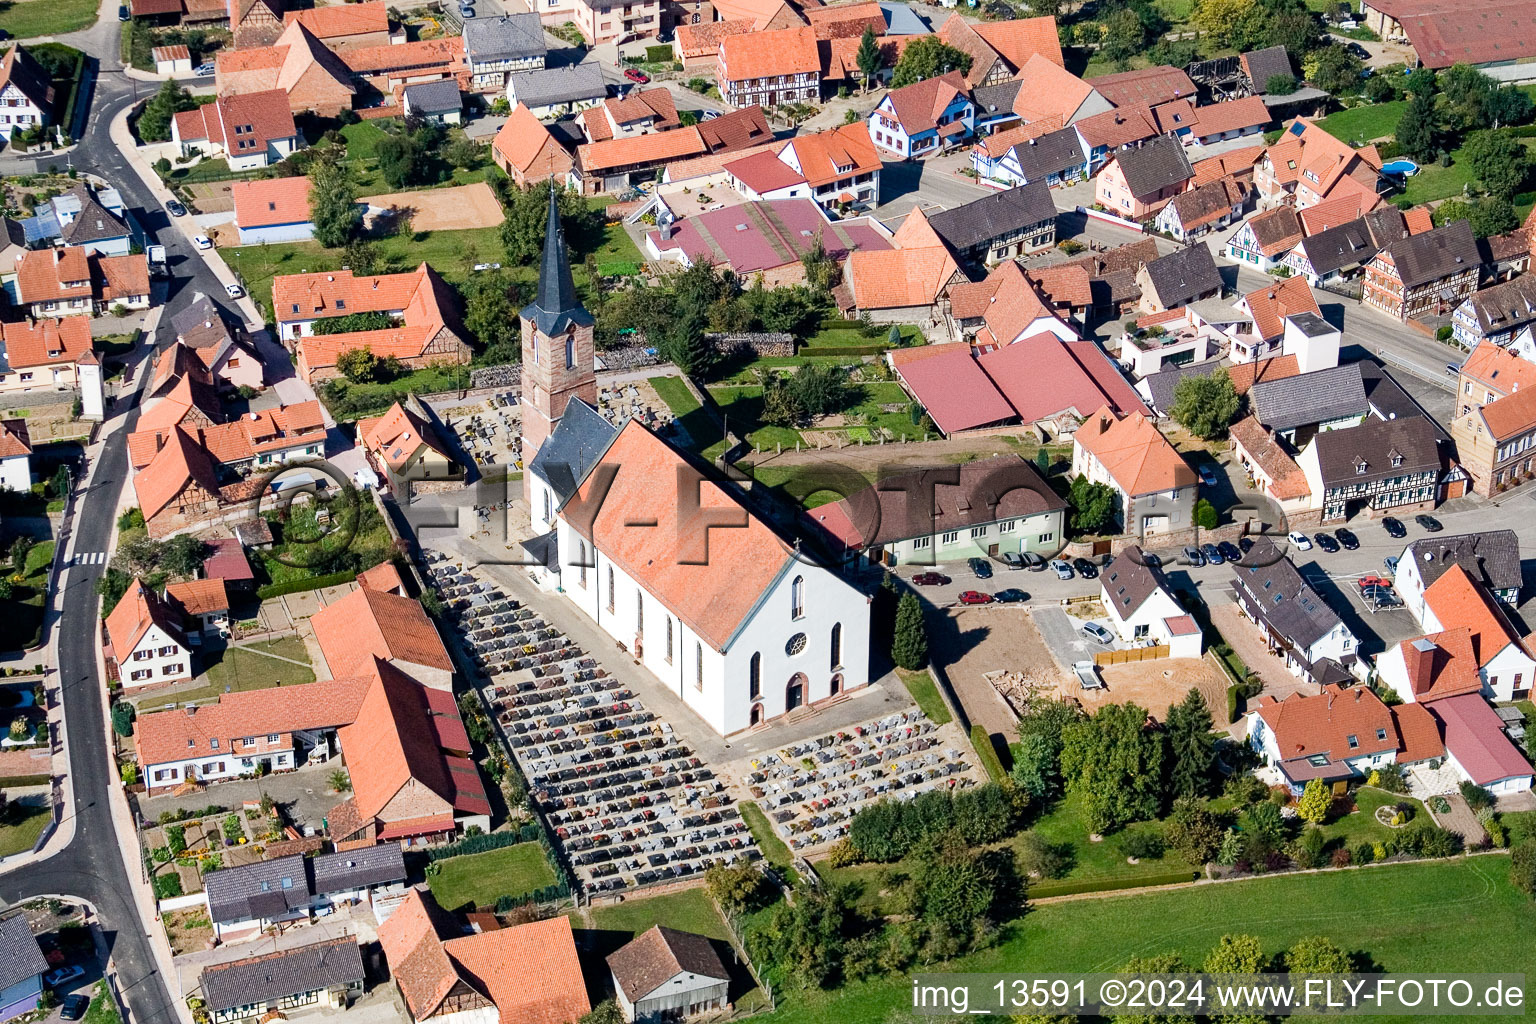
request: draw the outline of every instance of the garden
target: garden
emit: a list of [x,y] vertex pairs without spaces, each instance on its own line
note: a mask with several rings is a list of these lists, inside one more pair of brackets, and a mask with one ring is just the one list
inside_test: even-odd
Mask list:
[[558,878],[542,846],[535,840],[499,848],[432,861],[427,871],[427,881],[440,906],[448,910],[492,908],[503,898],[514,901],[557,883]]
[[239,811],[228,811],[216,805],[198,811],[162,814],[158,822],[145,828],[139,836],[155,897],[160,900],[202,891],[206,874],[213,871],[261,861],[266,844],[282,841],[284,835],[280,820],[270,798],[264,798],[261,807],[247,807]]
[[147,712],[184,703],[217,699],[222,694],[309,683],[315,680],[306,646],[300,637],[290,636],[267,640],[254,641],[236,646],[215,647],[205,646],[198,651],[198,664],[206,685],[197,688],[146,696],[136,701],[139,711]]
[[31,649],[40,643],[50,572],[55,546],[53,541],[35,542],[31,537],[19,537],[12,543],[8,563],[0,563],[0,603],[7,613],[0,617],[0,651],[14,651]]

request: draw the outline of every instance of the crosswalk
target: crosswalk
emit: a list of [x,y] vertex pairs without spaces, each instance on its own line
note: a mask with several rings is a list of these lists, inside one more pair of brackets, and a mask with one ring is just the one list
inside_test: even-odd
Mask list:
[[70,566],[85,565],[94,565],[103,564],[107,561],[108,557],[105,552],[88,552],[86,553],[78,553],[73,556],[70,561]]

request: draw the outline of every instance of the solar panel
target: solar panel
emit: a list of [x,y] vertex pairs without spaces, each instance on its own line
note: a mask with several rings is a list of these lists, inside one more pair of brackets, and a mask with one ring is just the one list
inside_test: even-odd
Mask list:
[[1292,135],[1300,136],[1304,133],[1305,127],[1299,120],[1298,122],[1293,124],[1289,130]]

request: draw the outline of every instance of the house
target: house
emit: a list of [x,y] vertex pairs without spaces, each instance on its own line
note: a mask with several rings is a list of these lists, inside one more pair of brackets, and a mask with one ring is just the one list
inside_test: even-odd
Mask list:
[[1132,147],[1158,137],[1160,133],[1149,108],[1145,104],[1111,109],[1081,119],[1070,126],[1077,132],[1085,152],[1088,156],[1090,173],[1097,173],[1111,154],[1124,147]]
[[[972,65],[964,76],[967,87],[972,88],[995,85],[1014,77],[1019,69],[1012,66],[978,33],[978,24],[973,24],[956,14],[949,17],[939,28],[936,34],[941,41],[972,56]],[[1063,64],[1062,60],[1056,60],[1057,65]]]
[[357,581],[359,588],[394,594],[398,596],[409,597],[404,579],[393,561],[386,561],[370,569],[358,574]]
[[1288,52],[1284,46],[1272,46],[1257,50],[1245,52],[1239,55],[1239,65],[1245,81],[1244,85],[1250,95],[1263,96],[1269,92],[1269,83],[1277,78],[1290,78],[1289,84],[1296,84],[1297,77]]
[[588,63],[549,68],[506,76],[507,101],[514,107],[522,105],[538,119],[543,120],[581,111],[599,104],[608,96],[599,66]]
[[1016,125],[1043,125],[1043,130],[1074,126],[1077,122],[1110,111],[1112,105],[1088,83],[1045,56],[1037,55],[1030,57],[1013,80],[982,87],[989,106],[998,107],[997,111],[989,111],[984,121],[978,119],[978,128],[1004,128]]
[[184,157],[200,151],[207,158],[225,156],[231,170],[240,171],[264,167],[279,162],[303,146],[303,137],[296,128],[286,92],[280,89],[220,97],[214,102],[175,115],[172,124],[172,141],[178,144]]
[[238,391],[243,388],[259,390],[264,386],[264,366],[245,331],[243,323],[231,324],[208,297],[199,293],[191,304],[173,317],[171,323],[179,344],[191,349],[221,388],[227,391]]
[[[1049,334],[1063,341],[1076,341],[1079,335],[1042,294],[1043,289],[1012,260],[1007,260],[990,270],[984,281],[955,283],[949,288],[950,316],[962,335],[972,337],[980,349],[987,351],[1041,334]],[[908,221],[923,217],[921,210],[908,214]]]
[[1536,55],[1536,34],[1526,17],[1526,8],[1511,0],[1473,0],[1469,3],[1452,3],[1445,0],[1363,0],[1360,11],[1362,22],[1386,41],[1407,43],[1422,66],[1440,71],[1454,64],[1489,67],[1523,63]]
[[510,75],[545,69],[547,49],[540,17],[535,12],[505,15],[500,17],[465,19],[462,32],[466,59],[469,67],[471,87],[477,91],[502,92]]
[[722,154],[752,149],[772,143],[775,137],[760,106],[750,106],[700,122],[698,126],[701,135],[711,154]]
[[1381,159],[1372,145],[1356,151],[1313,123],[1297,118],[1284,129],[1280,138],[1266,149],[1255,169],[1255,184],[1260,196],[1260,205],[1266,208],[1293,199],[1297,209],[1304,209],[1330,199],[1345,196],[1362,203],[1368,211],[1379,205]]
[[202,639],[212,636],[229,636],[230,601],[222,579],[201,579],[168,584],[164,596],[165,602],[171,612],[179,616],[183,633],[192,645],[200,644]]
[[35,1012],[44,994],[43,975],[49,970],[49,966],[35,937],[30,930],[27,914],[23,910],[0,920],[0,1020],[7,1021],[22,1015]]
[[939,77],[926,79],[888,92],[868,117],[869,132],[876,145],[902,159],[911,159],[949,150],[968,141],[974,132],[975,110],[960,72],[953,71]]
[[[588,45],[615,44],[631,39],[656,36],[663,28],[663,7],[667,6],[657,0],[639,0],[623,10],[589,0],[547,0],[547,7],[540,12],[542,19],[551,25],[573,20],[578,26]],[[690,0],[696,12],[700,6],[697,0]],[[683,6],[681,1],[674,6]]]
[[434,624],[416,600],[392,593],[360,588],[324,607],[311,618],[311,627],[325,664],[335,679],[366,674],[376,659],[403,673],[419,685],[441,692],[451,692],[454,666]]
[[668,162],[700,155],[707,151],[698,127],[688,126],[669,132],[621,137],[577,146],[574,177],[585,195],[628,189],[638,173],[653,179],[658,168]]
[[247,48],[269,46],[276,40],[283,26],[281,0],[228,0],[228,26],[234,37],[235,48]]
[[1002,130],[980,140],[972,151],[972,167],[980,177],[1007,187],[1040,180],[1050,187],[1073,183],[1088,178],[1088,160],[1076,128],[1059,128],[1053,131],[1035,132],[1036,126],[1055,123],[1047,121]]
[[265,179],[239,180],[231,183],[231,194],[234,204],[234,218],[241,246],[274,242],[312,240],[314,228],[309,207],[310,181],[306,176]]
[[1376,253],[1365,269],[1363,301],[1405,321],[1427,315],[1450,313],[1476,290],[1481,262],[1469,222],[1458,220],[1422,234],[1412,235],[1392,242]]
[[[1350,277],[1370,263],[1380,249],[1382,242],[1373,230],[1371,219],[1361,217],[1317,232],[1296,242],[1290,252],[1281,257],[1281,262],[1314,286],[1324,286]],[[1394,237],[1406,237],[1405,231]]]
[[131,310],[148,309],[151,303],[149,269],[146,255],[141,253],[115,256],[91,256],[89,262],[93,272],[93,301],[97,314],[109,311],[118,306]]
[[[1484,406],[1463,390],[1460,413],[1451,421],[1451,435],[1455,442],[1460,465],[1471,477],[1473,490],[1486,497],[1529,479],[1536,454],[1531,451],[1536,444],[1536,403],[1531,400],[1536,391],[1526,387],[1499,398],[1490,391],[1483,391],[1484,396],[1493,395],[1493,400]],[[1494,347],[1484,342],[1474,350],[1473,358],[1483,349]],[[1464,372],[1462,378],[1464,389],[1472,383]],[[1511,361],[1524,362],[1509,354],[1504,353]],[[1511,379],[1513,387],[1518,388],[1521,382]]]
[[[1204,300],[1199,303],[1161,313],[1142,316],[1127,326],[1118,339],[1118,362],[1138,381],[1162,372],[1166,367],[1203,364],[1227,345],[1227,333],[1221,326],[1206,319],[1199,309],[1221,300]],[[1138,383],[1138,392],[1150,398],[1150,392]]]
[[1303,312],[1319,318],[1322,312],[1305,277],[1288,277],[1243,295],[1234,306],[1246,315],[1252,325],[1252,330],[1233,334],[1231,358],[1236,362],[1248,362],[1267,357],[1281,346],[1287,319]]
[[1244,616],[1256,624],[1268,648],[1281,656],[1288,671],[1321,686],[1351,680],[1349,668],[1357,662],[1357,639],[1327,603],[1309,585],[1281,549],[1269,537],[1260,537],[1233,571],[1233,593]]
[[[802,563],[767,523],[691,461],[636,420],[629,420],[615,435],[598,468],[579,481],[556,517],[554,541],[562,563],[557,573],[545,566],[532,571],[548,584],[557,581],[564,595],[667,685],[717,733],[728,736],[808,704],[814,705],[868,683],[869,609],[862,595],[829,570]],[[553,196],[547,218],[545,253],[535,300],[523,309],[523,457],[527,465],[558,428],[571,398],[596,403],[594,320],[576,298]],[[633,523],[697,521],[707,505],[725,510],[745,527],[732,531],[678,530],[672,551],[661,551],[658,537]],[[683,488],[657,487],[660,479],[698,481]],[[598,487],[606,497],[594,502]]]
[[621,98],[609,98],[600,105],[583,111],[578,119],[588,143],[671,130],[682,127],[672,94],[664,87],[636,90]]
[[1254,96],[1201,106],[1194,109],[1195,121],[1186,140],[1208,146],[1224,141],[1260,133],[1274,118],[1262,98]]
[[406,35],[402,29],[392,33],[387,5],[383,0],[366,0],[357,4],[334,5],[284,11],[282,17],[285,26],[298,22],[329,49],[339,52],[351,49],[389,45],[404,41]]
[[513,107],[507,120],[498,131],[492,142],[492,157],[495,164],[522,188],[550,179],[563,183],[574,167],[571,155],[549,132],[526,105],[519,103]]
[[1153,106],[1179,100],[1193,101],[1199,92],[1186,72],[1178,68],[1161,65],[1098,76],[1092,80],[1095,89],[1117,108],[1138,105]]
[[804,177],[811,195],[820,205],[864,209],[879,205],[881,160],[865,123],[856,123],[790,139],[779,152],[778,159]]
[[1185,529],[1191,524],[1199,485],[1195,472],[1141,411],[1118,416],[1106,405],[1087,417],[1073,436],[1073,475],[1083,475],[1091,482],[1109,485],[1119,496],[1117,516],[1125,531],[1140,537]]
[[81,385],[80,364],[91,357],[90,324],[86,317],[65,316],[61,318],[0,324],[0,344],[4,351],[4,372],[0,374],[0,392],[27,391],[40,387],[75,388]]
[[1368,687],[1327,684],[1316,696],[1297,692],[1280,701],[1266,694],[1246,716],[1249,745],[1269,766],[1278,770],[1293,793],[1300,793],[1314,778],[1329,784],[1367,779],[1373,770],[1397,762],[1398,752],[1403,743],[1394,714]]
[[179,45],[153,47],[152,53],[156,74],[169,77],[190,76],[193,70],[190,51],[185,45]]
[[1188,191],[1175,195],[1156,217],[1155,227],[1182,242],[1189,242],[1211,232],[1225,228],[1240,218],[1247,204],[1249,192],[1248,187],[1228,176],[1196,187]]
[[1518,537],[1511,529],[1464,534],[1426,537],[1409,543],[1399,557],[1393,586],[1409,612],[1422,621],[1424,614],[1424,592],[1453,566],[1459,567],[1504,605],[1516,607],[1523,583]]
[[[720,42],[725,36],[766,30],[766,26],[759,26],[749,19],[681,24],[677,27],[673,40],[674,60],[683,64],[685,71],[692,72],[713,69],[717,64]],[[777,27],[793,27],[791,24]]]
[[1111,154],[1095,178],[1095,198],[1105,209],[1125,219],[1139,221],[1151,218],[1175,195],[1184,190],[1193,173],[1183,147],[1174,139],[1160,136],[1131,148],[1120,149]]
[[[884,226],[871,216],[830,221],[825,211],[808,197],[744,203],[683,218],[645,234],[644,250],[651,259],[672,261],[688,267],[703,259],[732,272],[748,286],[760,279],[767,288],[806,283],[803,259],[819,241],[830,258],[842,264],[854,251],[874,253],[892,250]],[[770,154],[761,154],[780,167],[785,166]]]
[[1281,265],[1282,259],[1305,237],[1301,222],[1293,206],[1282,205],[1255,214],[1247,218],[1241,228],[1230,236],[1222,250],[1222,255],[1235,261],[1244,262],[1266,273]]
[[1086,326],[1088,315],[1093,305],[1091,277],[1084,266],[1073,263],[1033,268],[1024,275],[1054,314],[1068,325],[1080,329]]
[[959,262],[970,267],[989,266],[1052,247],[1055,243],[1057,210],[1047,183],[1037,180],[928,215],[927,220],[932,229],[956,255]]
[[1011,453],[955,466],[889,474],[873,486],[807,512],[805,516],[839,551],[860,557],[861,563],[890,567],[913,564],[932,565],[975,557],[997,558],[1008,553],[1031,551],[1051,557],[1060,549],[1065,527],[1065,505],[1032,464]]
[[226,592],[238,595],[248,595],[255,592],[255,577],[241,544],[236,538],[214,538],[205,542],[212,552],[202,565],[202,576],[206,579],[219,579],[224,583]]
[[1306,477],[1290,452],[1251,415],[1247,415],[1229,425],[1228,432],[1236,462],[1248,473],[1254,487],[1276,504],[1283,513],[1299,521],[1300,515],[1313,507],[1312,495]]
[[37,207],[35,215],[20,222],[25,246],[36,249],[54,246],[79,247],[89,255],[122,256],[129,254],[135,245],[144,245],[144,236],[127,210],[119,192],[109,187],[98,190],[83,182],[76,182],[68,191]]
[[1432,509],[1438,500],[1443,460],[1436,432],[1430,421],[1421,416],[1388,420],[1369,418],[1358,426],[1319,433],[1297,459],[1315,499],[1321,499],[1322,522],[1347,520],[1359,512],[1400,514]]
[[616,1000],[626,1022],[651,1021],[683,1016],[690,1017],[727,1009],[730,977],[708,937],[655,925],[605,958],[613,983]]
[[400,846],[385,845],[307,857],[295,854],[209,872],[205,878],[209,917],[216,937],[224,942],[257,938],[270,926],[311,919],[316,915],[353,900],[369,903],[378,913],[405,893],[406,871]]
[[1440,724],[1449,761],[1464,779],[1497,795],[1521,793],[1531,789],[1533,773],[1530,763],[1504,732],[1504,723],[1487,701],[1479,694],[1464,694],[1436,701],[1428,706],[1429,712]]
[[964,274],[943,244],[867,251],[856,250],[848,254],[844,264],[842,289],[847,291],[847,313],[854,309],[878,323],[938,322],[943,314],[943,296],[947,290],[964,280]]
[[48,72],[21,45],[12,45],[0,61],[0,110],[0,137],[9,142],[12,131],[19,129],[25,131],[33,127],[50,123],[55,97]]
[[454,452],[443,442],[430,422],[397,401],[383,416],[360,420],[357,425],[357,437],[372,466],[388,481],[392,491],[399,494],[402,488],[417,482],[463,480],[464,468],[457,460]]
[[[459,318],[456,295],[425,262],[411,273],[358,277],[348,270],[277,276],[273,282],[273,306],[279,337],[290,342],[297,353],[298,374],[313,384],[339,375],[335,362],[343,352],[368,347],[379,359],[395,356],[406,368],[417,369],[430,365],[467,363],[470,355]],[[390,319],[392,327],[327,335],[314,334],[314,323],[323,319],[343,317],[358,313],[383,313]]]
[[[977,360],[988,378],[1023,424],[1032,424],[1059,436],[1069,432],[1072,424],[1105,405],[1120,416],[1146,411],[1123,375],[1095,341],[1065,340],[1044,330],[1011,343],[985,344]],[[987,335],[979,332],[977,342],[985,342]]]
[[730,106],[738,108],[756,104],[766,107],[817,101],[820,97],[820,60],[815,32],[807,26],[729,36],[721,39],[715,75],[722,98]]
[[361,952],[355,937],[346,935],[204,967],[201,973],[201,991],[213,1024],[227,1024],[261,1017],[271,1011],[289,1012],[310,1007],[332,1012],[345,1010],[351,997],[362,994],[365,978]]
[[[340,111],[350,109],[358,88],[344,59],[325,45],[302,22],[296,21],[287,26],[273,44],[250,49],[222,49],[215,55],[215,85],[218,96],[226,96],[280,89],[286,94],[290,112],[312,110],[320,116],[336,116]],[[370,48],[351,52],[370,52]]]
[[177,616],[162,599],[136,579],[106,618],[112,653],[117,663],[120,681],[126,689],[155,683],[174,682],[192,678],[191,653]]
[[457,81],[451,79],[442,79],[435,81],[406,85],[402,93],[402,105],[406,117],[420,119],[440,124],[459,124],[462,119],[463,101]]
[[1196,244],[1147,262],[1135,276],[1141,291],[1141,308],[1147,313],[1158,313],[1184,306],[1203,299],[1219,297],[1223,289],[1222,279],[1207,244]]
[[411,890],[398,908],[378,927],[379,943],[411,1020],[417,1023],[468,1024],[479,1021],[534,1022],[541,1024],[572,1024],[591,1010],[569,919],[560,917],[466,935],[441,911],[430,891],[419,886]]
[[1504,348],[1492,343],[1480,343],[1474,346],[1459,368],[1458,375],[1459,415],[1464,416],[1474,409],[1511,395],[1525,388],[1536,387],[1536,363],[1522,357],[1515,346]]
[[1427,636],[1392,647],[1378,660],[1378,672],[1405,700],[1426,702],[1461,692],[1480,692],[1490,700],[1500,702],[1528,699],[1536,664],[1526,642],[1492,593],[1480,581],[1454,562],[1422,594],[1418,604],[1420,624]]
[[15,290],[18,304],[30,306],[33,318],[94,313],[93,273],[88,253],[84,248],[72,248],[27,251],[19,255],[15,264],[16,274]]
[[1248,400],[1253,416],[1259,423],[1285,441],[1292,450],[1302,450],[1317,433],[1356,426],[1369,417],[1370,409],[1358,363],[1349,363],[1340,366],[1303,373],[1277,380],[1255,383],[1249,391]]
[[1123,549],[1100,574],[1100,599],[1116,635],[1123,644],[1141,646],[1149,643],[1167,647],[1171,658],[1199,658],[1203,644],[1199,626],[1173,595],[1167,579],[1160,567],[1149,564],[1140,547],[1133,544]]
[[1519,331],[1536,322],[1536,276],[1524,275],[1474,292],[1454,311],[1452,318],[1453,336],[1458,343],[1469,349],[1484,340],[1500,346],[1508,345]]
[[0,419],[0,489],[8,490],[23,494],[30,493],[32,482],[30,459],[33,451],[26,419]]

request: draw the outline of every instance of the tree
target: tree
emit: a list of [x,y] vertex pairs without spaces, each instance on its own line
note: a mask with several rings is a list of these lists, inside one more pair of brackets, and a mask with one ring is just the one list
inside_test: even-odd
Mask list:
[[1193,514],[1194,525],[1202,529],[1215,529],[1219,524],[1219,514],[1213,504],[1207,498],[1199,498],[1196,503]]
[[473,279],[466,289],[464,324],[481,346],[484,359],[490,363],[509,363],[521,361],[520,327],[517,308],[512,301],[505,281],[497,273]]
[[380,273],[382,268],[378,247],[373,242],[360,238],[354,238],[346,244],[344,259],[347,267],[357,276],[370,276]]
[[717,863],[707,870],[705,878],[709,895],[728,912],[737,913],[754,909],[759,905],[765,880],[757,867],[749,862],[742,861],[731,865]]
[[1332,798],[1328,788],[1320,779],[1312,779],[1307,783],[1297,807],[1297,814],[1302,820],[1320,825],[1326,818],[1332,803]]
[[1135,11],[1128,8],[1120,8],[1111,13],[1103,22],[1103,37],[1099,47],[1099,54],[1122,70],[1128,69],[1131,60],[1145,47],[1147,30],[1142,20]]
[[1084,821],[1095,832],[1109,832],[1133,821],[1155,818],[1163,805],[1162,782],[1166,757],[1166,744],[1163,734],[1147,726],[1147,711],[1133,703],[1104,705],[1092,718],[1069,726],[1064,732],[1061,767],[1068,791],[1082,796]]
[[417,136],[409,131],[400,131],[389,135],[379,141],[375,149],[380,173],[387,185],[394,189],[402,189],[417,183],[423,171],[425,156],[417,140]]
[[1183,701],[1170,707],[1165,722],[1171,766],[1169,781],[1170,796],[1174,799],[1205,796],[1209,793],[1215,773],[1215,757],[1216,737],[1212,730],[1212,717],[1200,692],[1192,687]]
[[379,361],[368,346],[362,348],[347,350],[339,355],[336,360],[337,369],[351,383],[368,383],[375,380],[379,367]]
[[1076,533],[1095,534],[1104,532],[1115,524],[1119,515],[1119,495],[1107,484],[1091,482],[1080,473],[1070,484],[1068,502],[1071,513],[1071,527]]
[[1200,865],[1215,859],[1219,851],[1226,829],[1220,818],[1202,804],[1194,801],[1182,801],[1176,804],[1165,832],[1167,843],[1191,864]]
[[1488,196],[1478,201],[1473,208],[1470,218],[1470,225],[1475,236],[1481,238],[1513,231],[1520,226],[1520,219],[1509,199],[1501,196]]
[[473,169],[479,166],[483,155],[483,147],[467,138],[462,137],[450,143],[442,150],[443,159],[456,168]]
[[824,415],[838,411],[846,406],[850,398],[850,388],[846,371],[842,367],[829,364],[806,363],[802,365],[788,379],[788,385],[797,402],[807,415],[812,417]]
[[345,770],[339,768],[332,771],[327,778],[329,788],[336,793],[346,792],[352,788],[349,775]]
[[1333,44],[1313,51],[1303,60],[1303,69],[1307,78],[1318,88],[1333,94],[1353,93],[1358,90],[1362,62],[1342,44]]
[[[1183,974],[1188,968],[1177,954],[1167,953],[1158,955],[1135,957],[1123,965],[1117,973],[1126,974]],[[1194,1018],[1188,1015],[1169,1012],[1154,1012],[1149,1010],[1116,1013],[1109,1017],[1113,1024],[1193,1024]]]
[[973,60],[970,54],[948,45],[934,35],[917,37],[902,53],[895,67],[891,85],[893,89],[943,75],[951,71],[958,71],[964,74],[970,71]]
[[1256,974],[1263,971],[1268,961],[1259,939],[1251,935],[1227,934],[1221,937],[1217,945],[1208,955],[1203,966],[1203,972],[1213,974]]
[[1440,131],[1433,96],[1426,93],[1414,93],[1397,126],[1395,137],[1403,152],[1414,159],[1427,161],[1434,158],[1438,150]]
[[1301,939],[1285,953],[1284,957],[1286,970],[1293,974],[1337,974],[1350,973],[1353,969],[1351,957],[1326,937],[1315,936]]
[[1190,18],[1195,27],[1224,46],[1232,45],[1237,39],[1236,35],[1257,6],[1257,0],[1200,0]]
[[861,75],[861,88],[866,90],[879,73],[883,62],[882,54],[872,27],[866,25],[856,54],[855,61]]
[[171,139],[171,123],[176,113],[195,109],[197,105],[188,92],[173,80],[167,80],[146,104],[138,122],[138,132],[143,142],[161,142]]
[[[807,285],[817,293],[827,293],[837,285],[840,275],[840,267],[826,249],[820,232],[818,231],[812,245],[802,257],[801,261]],[[866,35],[871,31],[866,25]]]
[[1275,74],[1268,78],[1264,90],[1266,94],[1276,96],[1290,95],[1298,89],[1298,82],[1293,74]]
[[1511,849],[1510,862],[1510,880],[1513,885],[1530,896],[1536,897],[1536,840],[1528,840]]
[[1491,128],[1525,124],[1531,120],[1533,112],[1533,102],[1531,97],[1519,87],[1512,85],[1506,85],[1492,91],[1485,97],[1482,112],[1482,123]]
[[760,416],[763,423],[775,426],[788,427],[799,423],[804,419],[805,411],[785,377],[771,370],[759,371],[763,387],[763,404]]
[[1239,409],[1241,400],[1226,369],[1222,368],[1208,374],[1200,374],[1183,377],[1175,386],[1172,418],[1191,433],[1203,439],[1211,439],[1223,435]]
[[[309,208],[316,241],[329,249],[346,245],[360,223],[361,209],[357,201],[356,186],[345,163],[332,159],[320,159],[315,161],[310,170]],[[354,272],[367,273],[354,267]]]
[[1047,802],[1060,795],[1060,781],[1058,763],[1059,752],[1045,736],[1031,735],[1021,739],[1012,749],[1014,763],[1010,773],[1010,779],[1034,800],[1040,802]]
[[612,997],[600,1003],[578,1019],[578,1024],[624,1024],[625,1020],[623,1011]]
[[505,218],[501,230],[501,239],[508,258],[512,263],[525,265],[536,262],[542,254],[546,227],[549,189],[557,189],[557,210],[569,246],[592,228],[591,213],[584,199],[574,190],[546,181],[521,189],[511,188],[503,205]]
[[1432,221],[1436,228],[1460,220],[1471,220],[1474,210],[1474,204],[1464,199],[1447,199],[1432,211]]
[[909,670],[917,670],[926,667],[928,655],[928,640],[921,605],[915,593],[908,591],[899,600],[895,623],[891,654],[893,661],[898,667]]
[[1489,130],[1473,132],[1465,141],[1462,154],[1489,195],[1508,200],[1518,192],[1530,174],[1531,160],[1527,148],[1518,140],[1506,134]]
[[132,704],[126,701],[119,701],[113,704],[111,711],[111,718],[114,731],[121,737],[130,737],[133,732],[133,727],[136,716],[136,710]]
[[1434,71],[1430,69],[1421,67],[1414,70],[1407,75],[1406,88],[1409,93],[1414,96],[1433,96],[1437,85],[1437,79]]
[[1497,87],[1493,79],[1469,65],[1457,64],[1440,73],[1437,83],[1448,111],[1454,118],[1458,129],[1465,130],[1484,126],[1484,111],[1487,100]]

